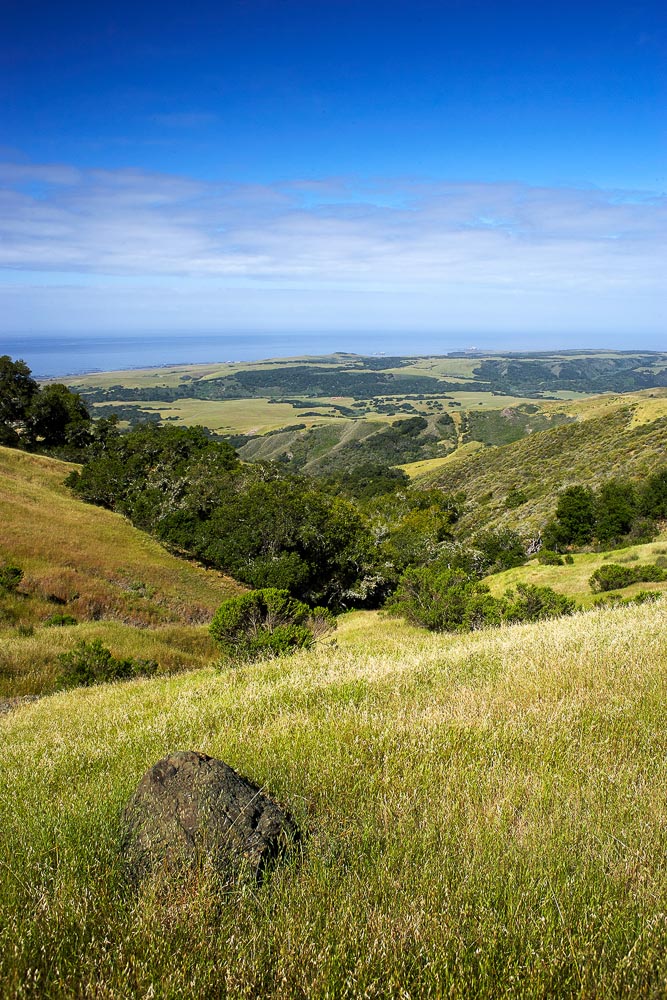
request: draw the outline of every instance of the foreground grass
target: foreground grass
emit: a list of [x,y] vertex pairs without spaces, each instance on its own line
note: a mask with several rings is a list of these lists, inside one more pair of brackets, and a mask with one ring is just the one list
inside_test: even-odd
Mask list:
[[[594,612],[540,625],[520,626],[464,636],[433,636],[369,613],[349,615],[341,624],[338,647],[236,670],[200,672],[61,694],[30,705],[0,721],[3,747],[0,793],[0,971],[3,995],[14,997],[433,997],[660,996],[667,990],[667,612],[662,604]],[[169,751],[191,747],[221,757],[286,803],[307,835],[304,851],[258,886],[244,882],[224,891],[205,873],[165,889],[156,884],[133,896],[124,886],[118,858],[119,812],[144,770]]]

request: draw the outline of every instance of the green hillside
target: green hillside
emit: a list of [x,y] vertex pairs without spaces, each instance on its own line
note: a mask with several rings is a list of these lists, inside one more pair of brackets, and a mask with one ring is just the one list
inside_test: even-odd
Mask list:
[[[369,613],[354,613],[343,621],[337,646],[235,670],[198,672],[75,691],[45,698],[0,719],[3,752],[0,793],[0,982],[6,997],[128,997],[405,998],[660,996],[667,977],[667,612],[661,604],[590,612],[567,619],[460,636],[430,635]],[[175,749],[196,749],[221,758],[280,798],[304,832],[303,849],[258,884],[243,880],[224,889],[206,871],[128,891],[119,862],[120,812],[143,772],[154,762]]]
[[[61,484],[73,466],[50,458],[0,447],[0,564],[17,565],[24,573],[18,593],[0,596],[0,696],[41,691],[53,682],[55,653],[71,647],[80,638],[101,637],[113,644],[114,651],[126,656],[137,646],[146,657],[155,655],[164,669],[203,662],[201,654],[213,655],[205,631],[195,626],[208,621],[223,598],[242,589],[233,580],[173,556],[147,535],[131,526],[122,516],[79,501]],[[66,628],[45,627],[43,622],[55,613],[67,613],[81,624]],[[34,635],[19,633],[18,628],[35,629]]]
[[[484,581],[495,596],[499,596],[509,587],[514,587],[518,584],[530,584],[550,587],[557,592],[574,598],[580,607],[591,607],[602,595],[592,591],[589,582],[591,575],[600,568],[611,563],[631,566],[635,568],[654,563],[663,568],[667,562],[667,537],[663,535],[654,542],[629,546],[611,551],[573,553],[571,557],[573,563],[560,565],[543,565],[533,558],[526,564],[486,577]],[[633,597],[643,591],[667,592],[667,582],[639,582],[614,592],[624,599]]]
[[[459,460],[455,456],[435,470],[423,473],[417,481],[425,487],[438,487],[447,492],[465,491],[468,499],[467,510],[460,523],[463,530],[484,527],[513,527],[525,534],[535,531],[554,514],[558,490],[574,484],[594,485],[611,476],[626,476],[639,478],[664,464],[667,451],[667,418],[664,414],[663,399],[655,399],[659,407],[651,408],[643,396],[600,401],[594,400],[579,405],[579,420],[531,434],[513,443],[469,452]],[[525,496],[525,502],[516,507],[507,507],[508,494],[516,490]]]

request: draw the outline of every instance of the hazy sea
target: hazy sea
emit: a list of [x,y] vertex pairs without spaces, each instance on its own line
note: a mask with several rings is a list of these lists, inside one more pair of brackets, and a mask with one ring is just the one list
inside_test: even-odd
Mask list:
[[187,334],[102,336],[0,336],[0,354],[8,354],[14,359],[24,359],[36,377],[60,377],[94,371],[110,371],[132,368],[229,361],[257,360],[263,358],[329,354],[338,351],[367,354],[379,353],[408,354],[426,351],[441,354],[459,348],[448,337],[431,336],[429,345],[415,343],[409,334],[360,334],[348,333],[341,334],[291,334],[243,335]]

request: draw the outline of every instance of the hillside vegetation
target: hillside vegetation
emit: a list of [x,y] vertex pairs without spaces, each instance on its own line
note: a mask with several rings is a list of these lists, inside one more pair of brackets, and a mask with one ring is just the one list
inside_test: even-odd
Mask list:
[[[51,458],[0,447],[0,564],[17,565],[24,573],[18,592],[0,597],[0,697],[46,690],[53,684],[55,655],[82,638],[101,637],[123,656],[138,648],[137,655],[158,658],[164,669],[202,663],[213,651],[204,630],[193,627],[198,623],[208,622],[221,601],[242,588],[218,572],[203,569],[168,553],[151,537],[131,526],[123,516],[78,501],[62,483],[74,466]],[[81,624],[64,628],[45,627],[43,622],[54,614],[67,613]],[[34,635],[22,634],[16,628],[35,629]]]
[[[367,613],[353,613],[341,623],[339,646],[223,672],[209,670],[64,693],[47,698],[0,719],[3,747],[0,860],[0,978],[4,995],[47,998],[126,997],[406,998],[659,996],[667,976],[667,611],[660,603],[637,608],[595,611],[556,621],[459,636],[431,635]],[[274,795],[291,811],[305,835],[302,851],[258,884],[244,881],[224,890],[204,871],[170,884],[147,884],[135,895],[125,885],[118,855],[121,809],[146,768],[176,749],[197,749],[225,760]]]
[[[417,482],[427,488],[437,487],[447,492],[465,491],[469,501],[467,509],[460,522],[462,529],[512,527],[527,534],[537,530],[554,514],[558,491],[573,484],[594,485],[611,476],[639,478],[663,465],[667,443],[667,416],[661,415],[653,420],[646,419],[647,409],[642,410],[643,420],[636,419],[636,410],[643,404],[629,399],[603,407],[601,416],[595,415],[533,434],[507,445],[470,452],[458,460],[455,456],[435,470],[421,475]],[[508,506],[508,496],[512,491],[522,493],[526,499],[520,506]],[[599,403],[593,400],[589,405],[599,407]]]
[[[523,565],[486,577],[484,581],[494,595],[499,596],[508,588],[512,588],[519,584],[528,584],[551,587],[556,592],[575,599],[580,607],[591,607],[600,596],[592,591],[589,580],[595,571],[612,563],[637,567],[653,563],[663,567],[667,561],[667,538],[663,535],[653,543],[633,545],[612,551],[588,552],[575,553],[571,555],[572,564],[552,565],[542,565],[535,558]],[[643,591],[649,590],[658,593],[667,591],[667,582],[643,583],[639,582],[623,588],[617,593],[624,598],[631,598]]]

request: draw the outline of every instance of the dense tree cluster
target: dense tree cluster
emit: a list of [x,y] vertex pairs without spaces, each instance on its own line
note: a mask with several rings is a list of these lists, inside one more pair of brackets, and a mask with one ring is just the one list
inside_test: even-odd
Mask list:
[[286,474],[279,466],[266,464],[242,465],[229,444],[214,440],[200,427],[187,428],[143,426],[123,435],[108,427],[106,435],[92,446],[90,459],[80,473],[73,473],[67,482],[85,500],[116,510],[178,551],[232,574],[235,578],[254,587],[288,589],[292,594],[310,602],[342,607],[357,603],[375,603],[382,598],[389,579],[381,570],[366,518],[350,499],[333,493],[312,479]]
[[6,354],[0,357],[0,444],[30,448],[63,449],[71,455],[78,455],[81,449],[86,448],[92,439],[90,415],[80,396],[61,384],[53,383],[41,387],[32,377],[30,368],[21,360],[14,361]]
[[639,484],[627,479],[616,478],[607,480],[596,490],[578,484],[565,490],[559,495],[555,519],[548,524],[543,533],[543,542],[547,549],[561,551],[568,547],[578,547],[596,543],[608,545],[623,541],[650,541],[656,534],[656,521],[667,517],[667,469],[660,469]]

